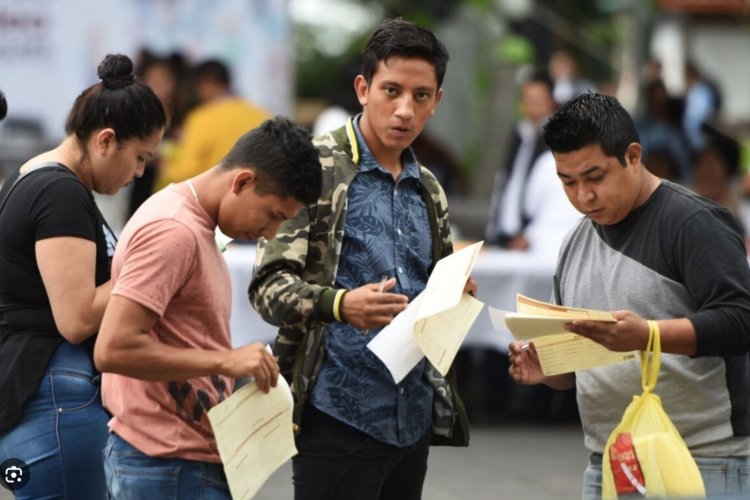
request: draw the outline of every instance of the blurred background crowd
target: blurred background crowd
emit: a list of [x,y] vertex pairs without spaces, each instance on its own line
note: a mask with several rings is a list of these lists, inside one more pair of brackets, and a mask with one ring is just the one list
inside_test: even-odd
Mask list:
[[[285,114],[316,132],[340,126],[358,107],[352,85],[364,40],[382,19],[400,15],[436,31],[452,54],[438,111],[414,146],[418,159],[437,174],[448,193],[456,240],[480,240],[512,251],[529,252],[547,263],[554,261],[560,239],[574,216],[550,165],[550,157],[538,139],[539,125],[563,101],[590,89],[615,95],[637,120],[646,166],[659,176],[683,184],[733,210],[744,229],[750,226],[750,4],[744,0],[379,0],[102,0],[96,1],[0,0],[0,88],[8,100],[8,116],[0,125],[0,178],[6,176],[26,159],[60,141],[65,114],[77,91],[95,81],[97,62],[107,53],[124,52],[136,61],[138,73],[166,104],[171,122],[158,157],[152,161],[143,178],[116,197],[99,200],[112,227],[119,230],[135,208],[156,189],[196,174],[196,170],[217,162],[241,133],[275,114]],[[466,398],[476,418],[576,419],[575,404],[571,394],[538,396],[544,388],[511,388],[505,378],[502,351],[465,349],[457,362],[466,364]]]
[[[188,116],[207,102],[230,94],[243,101],[218,112],[245,115],[236,130],[275,114],[285,114],[316,131],[335,126],[359,108],[351,88],[363,39],[382,18],[401,15],[436,30],[452,53],[441,108],[415,146],[420,159],[440,176],[451,199],[455,228],[463,239],[483,238],[497,174],[513,147],[513,131],[529,106],[546,98],[538,93],[524,106],[523,83],[544,71],[552,82],[553,107],[580,92],[596,90],[616,95],[638,121],[647,164],[655,172],[730,206],[745,221],[748,217],[744,202],[750,191],[744,172],[748,165],[747,145],[750,137],[750,9],[744,0],[655,0],[636,2],[621,0],[436,0],[431,2],[379,0],[232,0],[216,3],[194,0],[119,1],[105,0],[96,4],[79,0],[69,2],[0,0],[0,86],[9,101],[9,116],[0,127],[0,174],[5,175],[22,159],[61,139],[63,116],[76,91],[94,80],[96,63],[107,52],[123,52],[137,60],[139,74],[155,89],[171,111],[171,125],[162,155],[148,179],[128,195],[135,200],[183,174],[169,172],[190,167],[169,165],[180,158],[179,146]],[[115,226],[133,208],[128,201],[117,208]],[[235,139],[218,133],[228,145]]]

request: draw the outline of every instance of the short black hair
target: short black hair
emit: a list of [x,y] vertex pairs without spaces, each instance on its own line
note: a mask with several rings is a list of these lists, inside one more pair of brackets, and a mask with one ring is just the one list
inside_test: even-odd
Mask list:
[[631,116],[614,97],[599,93],[590,92],[582,94],[563,104],[544,125],[542,135],[544,141],[551,151],[565,153],[579,150],[589,145],[599,145],[606,156],[616,157],[622,165],[626,165],[625,156],[629,143],[640,143],[639,136]]
[[434,33],[402,18],[395,18],[383,22],[372,34],[365,47],[362,60],[362,74],[366,81],[370,84],[380,61],[386,61],[389,57],[398,56],[423,59],[434,66],[438,87],[441,87],[449,58],[447,49]]
[[85,89],[77,98],[66,119],[65,130],[66,135],[75,135],[82,143],[96,130],[109,127],[115,131],[118,142],[122,142],[132,138],[144,139],[166,126],[167,118],[163,105],[150,87],[136,78],[133,73],[133,63],[127,56],[119,54],[105,56],[97,69],[101,81]]
[[552,96],[554,88],[554,82],[549,74],[546,70],[542,69],[534,69],[522,82],[522,86],[529,84],[534,84],[534,83],[543,85],[549,92],[549,95]]
[[218,59],[209,59],[197,65],[193,70],[194,78],[198,81],[208,80],[218,83],[224,87],[229,88],[231,85],[231,76],[230,71],[227,65]]
[[291,196],[303,204],[311,204],[318,200],[321,190],[321,166],[316,148],[312,145],[308,131],[296,125],[290,120],[279,115],[244,134],[220,163],[220,168],[227,169],[245,167],[253,169],[259,178],[255,190],[260,194],[271,194],[284,198]]

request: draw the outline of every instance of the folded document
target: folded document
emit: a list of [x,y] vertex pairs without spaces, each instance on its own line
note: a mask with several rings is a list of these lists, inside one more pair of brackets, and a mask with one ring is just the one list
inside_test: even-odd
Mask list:
[[485,304],[463,291],[483,242],[477,242],[438,261],[428,281],[426,288],[367,345],[383,362],[397,384],[405,377],[423,357],[427,358],[439,372],[446,375],[463,340]]
[[575,319],[583,319],[610,322],[616,321],[610,312],[560,306],[540,301],[518,294],[517,299],[517,312],[508,312],[488,307],[490,316],[495,328],[501,330],[506,326],[517,340],[533,340],[543,373],[548,376],[577,371],[604,365],[637,359],[637,351],[625,352],[614,352],[591,340],[565,330],[565,324]]

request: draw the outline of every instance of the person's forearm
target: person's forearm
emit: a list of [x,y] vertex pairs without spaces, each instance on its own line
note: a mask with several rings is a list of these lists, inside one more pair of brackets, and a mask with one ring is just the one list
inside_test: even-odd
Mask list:
[[69,310],[67,314],[59,314],[60,308],[53,308],[53,313],[58,310],[58,314],[55,317],[56,324],[59,332],[68,342],[75,344],[85,341],[99,330],[104,313],[110,297],[112,288],[111,281],[107,282],[94,289],[90,299],[81,304],[74,312]]
[[249,292],[249,297],[253,307],[265,321],[275,326],[292,326],[307,321],[315,315],[317,302],[322,292],[330,288],[306,282],[297,275],[289,271],[283,270],[277,270],[261,279],[254,279]]
[[566,390],[574,387],[576,382],[575,373],[568,373],[564,374],[546,377],[543,383],[548,386],[554,389],[561,390]]
[[95,351],[95,362],[98,369],[103,372],[110,372],[144,380],[158,381],[181,380],[222,373],[222,368],[229,351],[216,351],[191,348],[174,347],[161,343],[143,331],[136,335],[128,335],[129,341],[111,342],[106,345],[97,345]]
[[90,315],[90,320],[93,324],[93,332],[98,331],[102,321],[105,310],[111,296],[112,286],[112,281],[110,280],[95,288],[95,293]]
[[691,356],[695,355],[697,346],[696,335],[692,322],[686,318],[673,319],[657,320],[659,326],[661,343],[661,351],[666,353],[687,355]]

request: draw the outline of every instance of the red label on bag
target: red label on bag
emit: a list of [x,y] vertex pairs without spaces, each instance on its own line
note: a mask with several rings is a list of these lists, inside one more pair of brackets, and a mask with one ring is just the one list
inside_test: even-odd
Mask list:
[[609,452],[610,464],[612,469],[616,491],[618,495],[645,495],[646,491],[642,472],[635,451],[630,433],[619,433],[610,447]]

